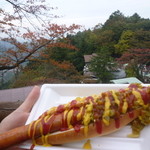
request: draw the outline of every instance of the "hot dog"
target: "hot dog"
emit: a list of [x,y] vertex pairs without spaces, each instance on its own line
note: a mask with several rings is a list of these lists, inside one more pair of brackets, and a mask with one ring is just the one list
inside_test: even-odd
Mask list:
[[[79,98],[79,97],[73,100],[67,104],[59,105],[58,107],[54,107],[44,113],[35,121],[24,127],[25,135],[21,141],[29,139],[32,139],[34,145],[54,145],[61,144],[93,137],[105,135],[114,132],[119,129],[130,123],[131,123],[133,131],[133,136],[138,136],[141,130],[144,126],[149,124],[150,120],[149,111],[150,113],[150,86],[145,87],[139,84],[131,84],[128,88],[115,91],[113,90],[101,93],[102,94]],[[10,136],[5,137],[5,135],[0,135],[0,149],[3,145],[4,148],[3,141],[5,139],[10,139]],[[10,145],[15,143],[13,140],[12,144],[9,140]],[[136,128],[138,123],[140,128]],[[14,130],[8,132],[11,132],[14,134]],[[20,129],[19,128],[18,133]]]
[[[149,105],[150,101],[150,87],[143,87],[138,84],[132,84],[126,89],[122,89],[118,91],[108,91],[96,96],[92,96],[81,98],[77,98],[69,103],[64,105],[59,106],[50,110],[41,116],[39,122],[42,127],[41,134],[39,138],[34,138],[34,134],[30,134],[30,135],[34,142],[34,144],[46,145],[61,144],[93,137],[105,135],[113,132],[123,127],[137,118],[142,117],[142,110],[146,111],[146,109]],[[53,133],[53,124],[57,118],[58,114],[60,115],[59,129]],[[136,129],[134,129],[134,136],[138,136],[140,132],[135,132]],[[49,128],[45,128],[46,124],[48,124]],[[33,132],[36,128],[31,127]],[[51,124],[49,127],[49,123]]]

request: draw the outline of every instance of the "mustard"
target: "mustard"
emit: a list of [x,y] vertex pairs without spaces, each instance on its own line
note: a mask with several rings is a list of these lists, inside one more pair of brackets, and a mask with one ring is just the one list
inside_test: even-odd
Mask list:
[[[52,113],[56,111],[56,107],[53,107],[47,111],[47,115],[51,115]],[[43,117],[44,117],[44,116],[43,115]]]
[[86,106],[85,114],[83,120],[84,125],[88,125],[90,123],[91,119],[91,113],[93,109],[93,104],[91,103],[87,105]]
[[127,101],[124,101],[122,108],[122,113],[126,113],[127,111],[128,105]]
[[88,133],[88,125],[84,125],[84,136],[87,137]]
[[76,99],[74,100],[81,101],[84,99],[80,97],[76,97]]
[[72,128],[71,121],[71,119],[73,114],[73,110],[71,110],[68,112],[67,119],[67,123],[69,128]]
[[114,98],[115,102],[118,106],[120,106],[120,102],[114,90],[112,90],[112,94]]
[[91,140],[87,140],[85,144],[83,145],[83,149],[92,149],[92,147],[90,141]]
[[144,105],[144,103],[141,96],[140,92],[139,92],[135,90],[133,90],[132,93],[136,98],[138,103],[141,105]]
[[88,126],[91,121],[92,117],[93,103],[89,103],[91,104],[87,104],[86,107],[85,114],[83,118],[83,123],[85,127],[84,126],[84,131],[85,137],[87,135],[88,131]]
[[132,138],[139,138],[140,134],[138,133],[132,133],[128,135],[127,136],[127,137]]
[[109,118],[110,114],[110,107],[111,105],[110,100],[106,95],[105,100],[105,107],[103,117],[103,123],[104,121],[105,125],[109,125],[109,120],[110,116]]
[[78,121],[81,120],[82,116],[83,107],[81,107],[79,113],[77,115],[77,119]]
[[45,147],[49,147],[53,145],[49,144],[48,139],[49,134],[48,134],[44,136],[44,145]]

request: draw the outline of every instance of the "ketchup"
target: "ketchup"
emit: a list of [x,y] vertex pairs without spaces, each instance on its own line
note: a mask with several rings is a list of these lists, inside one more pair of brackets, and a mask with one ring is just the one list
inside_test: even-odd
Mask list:
[[55,118],[55,115],[54,115],[52,116],[51,116],[49,120],[47,121],[49,122],[45,122],[42,118],[42,125],[43,131],[43,135],[45,135],[50,132],[51,127]]
[[81,126],[80,124],[76,124],[74,127],[74,129],[76,132],[80,132]]
[[134,115],[133,111],[129,111],[131,112],[128,112],[130,118],[133,118],[134,116]]
[[62,116],[62,122],[61,131],[64,131],[68,129],[67,118],[66,116],[67,116],[68,112],[67,113],[65,117],[64,113],[63,111]]
[[87,103],[90,103],[90,99],[93,103],[94,98],[91,96],[87,96],[89,97],[85,97],[87,98],[85,99]]
[[72,122],[75,123],[78,121],[77,118],[77,114],[79,113],[79,109],[73,109]]
[[34,150],[35,145],[33,143],[30,148],[30,150]]
[[119,128],[120,126],[120,119],[118,118],[115,119],[115,124],[116,128]]
[[70,104],[71,109],[72,108],[75,108],[77,103],[77,101],[76,100],[72,100]]
[[59,105],[57,108],[56,112],[59,113],[63,112],[65,110],[64,105]]
[[97,133],[101,134],[102,132],[102,120],[98,120],[95,122],[96,126]]
[[150,103],[150,95],[147,91],[146,93],[146,90],[141,90],[143,91],[137,91],[140,92],[141,95],[145,105],[149,103]]

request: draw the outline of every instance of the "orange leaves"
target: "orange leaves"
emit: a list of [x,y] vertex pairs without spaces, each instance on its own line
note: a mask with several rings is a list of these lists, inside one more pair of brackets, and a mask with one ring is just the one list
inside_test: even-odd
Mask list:
[[[5,1],[12,5],[13,11],[8,11],[8,12],[1,9],[0,10],[1,19],[0,24],[0,30],[2,34],[1,35],[0,40],[8,42],[11,46],[5,50],[2,54],[2,58],[1,60],[6,63],[0,63],[0,70],[7,69],[12,69],[27,61],[35,58],[40,55],[37,53],[40,52],[44,50],[43,48],[59,47],[64,48],[77,50],[77,48],[69,43],[66,39],[67,34],[72,33],[76,30],[80,28],[80,26],[73,24],[74,25],[68,27],[64,25],[51,24],[51,17],[53,16],[49,10],[50,9],[54,9],[53,7],[49,7],[46,2],[46,0],[27,0],[23,1],[19,0],[14,0],[10,1]],[[69,67],[69,64],[65,63],[63,65],[58,63],[56,65],[61,68],[66,69]],[[47,58],[46,54],[44,57],[44,54],[42,60],[47,59]],[[44,15],[42,18],[42,14]],[[28,25],[27,23],[26,21],[28,21]],[[10,48],[13,47],[12,49]]]
[[73,45],[61,42],[55,42],[57,43],[52,43],[47,45],[47,47],[51,48],[52,47],[57,47],[70,49],[77,50],[79,49],[74,46]]
[[71,63],[65,61],[60,63],[57,61],[51,59],[50,61],[52,64],[60,69],[65,70],[71,69],[73,66]]
[[75,33],[73,31],[77,29],[80,29],[81,26],[79,25],[74,25],[76,24],[71,25],[68,27],[65,25],[61,25],[53,24],[49,23],[47,27],[46,26],[48,33],[55,33],[55,36],[57,34],[67,36],[64,34],[71,33]]

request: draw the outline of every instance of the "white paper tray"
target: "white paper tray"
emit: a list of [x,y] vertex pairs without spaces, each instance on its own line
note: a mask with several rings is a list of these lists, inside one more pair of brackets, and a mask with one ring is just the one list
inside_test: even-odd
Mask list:
[[[35,120],[44,112],[53,106],[57,106],[60,104],[64,104],[70,101],[79,96],[81,97],[85,96],[89,96],[94,94],[98,94],[101,92],[113,89],[117,89],[124,88],[128,86],[127,84],[44,84],[41,89],[41,93],[39,99],[35,105],[34,106],[28,119],[26,123],[27,124],[34,120]],[[127,138],[127,135],[131,133],[131,129],[130,126],[127,126],[122,129],[121,130],[107,136],[93,138],[89,140],[91,141],[92,149],[97,150],[146,150],[150,150],[150,126],[147,126],[141,133],[141,134],[140,138]],[[65,144],[61,146],[44,147],[38,146],[35,147],[36,150],[62,150],[69,149],[73,150],[82,149],[83,146],[86,140],[82,141],[73,143]],[[30,148],[31,144],[31,141],[29,141],[24,143],[21,147]]]

